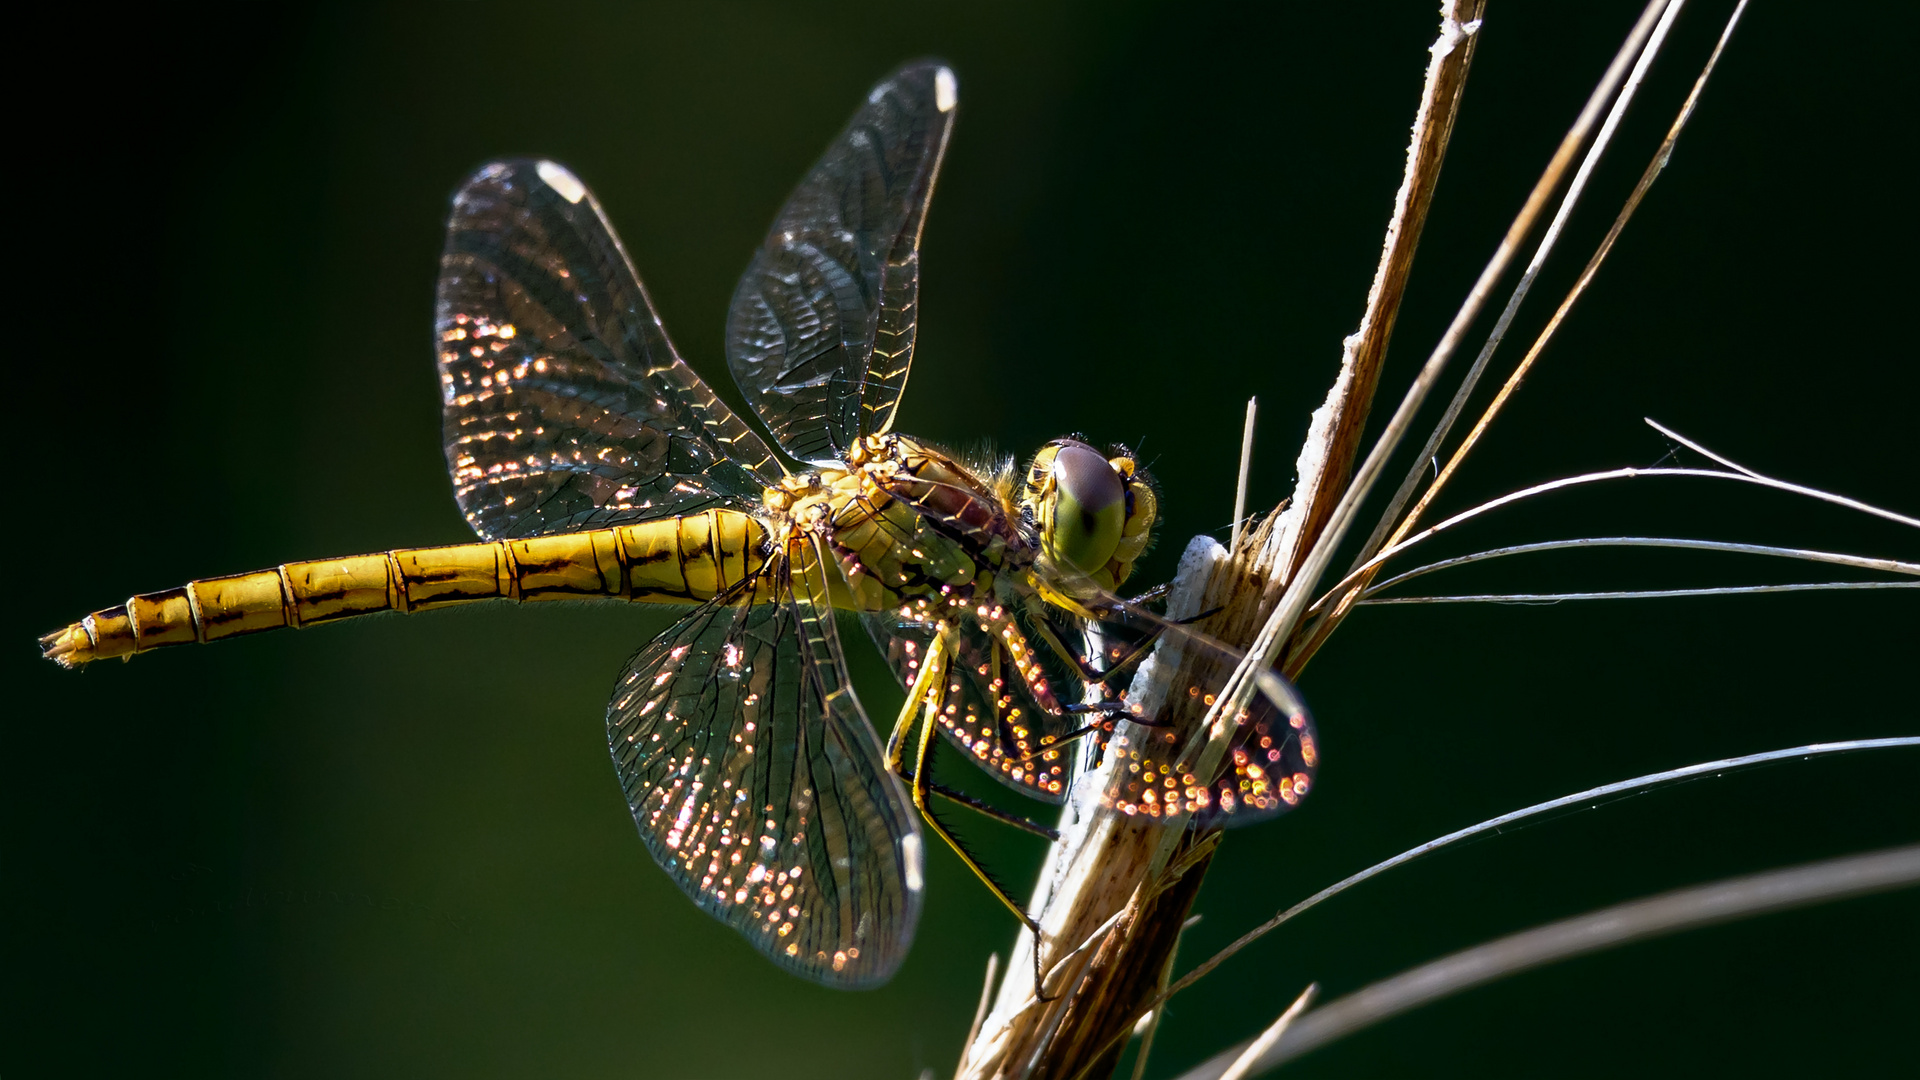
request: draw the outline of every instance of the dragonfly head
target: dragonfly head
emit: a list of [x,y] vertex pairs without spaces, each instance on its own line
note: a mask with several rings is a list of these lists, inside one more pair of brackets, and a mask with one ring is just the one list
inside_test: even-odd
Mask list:
[[1043,555],[1066,574],[1083,576],[1106,591],[1116,589],[1131,573],[1134,562],[1146,551],[1157,512],[1157,500],[1150,484],[1125,447],[1113,446],[1111,454],[1104,454],[1080,439],[1066,438],[1051,441],[1037,453],[1030,464],[1022,496],[1023,515],[1037,530]]

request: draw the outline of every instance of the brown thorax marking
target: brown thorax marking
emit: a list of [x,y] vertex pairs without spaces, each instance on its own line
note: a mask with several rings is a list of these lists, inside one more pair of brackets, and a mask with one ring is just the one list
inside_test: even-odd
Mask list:
[[848,606],[861,611],[880,611],[916,597],[944,596],[959,599],[994,595],[997,576],[1010,571],[1022,576],[1032,560],[1032,547],[1021,534],[1008,486],[980,476],[945,453],[902,435],[865,436],[849,450],[847,462],[785,477],[763,496],[777,542],[792,543],[800,532],[819,538],[846,577]]

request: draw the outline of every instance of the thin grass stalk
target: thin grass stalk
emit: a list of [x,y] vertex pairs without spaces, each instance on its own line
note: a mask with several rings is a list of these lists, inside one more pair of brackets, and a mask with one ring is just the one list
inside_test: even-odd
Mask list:
[[1601,599],[1661,599],[1695,597],[1712,597],[1822,591],[1904,589],[1920,589],[1920,582],[1815,582],[1744,586],[1708,587],[1687,589],[1635,590],[1526,594],[1472,594],[1366,599],[1356,602],[1355,606],[1458,603],[1555,604],[1565,601]]
[[1579,486],[1616,480],[1664,477],[1688,477],[1733,481],[1837,503],[1899,521],[1900,516],[1850,499],[1842,499],[1820,490],[1775,479],[1755,473],[1685,468],[1641,468],[1627,467],[1561,478],[1528,487],[1488,501],[1454,515],[1385,549],[1330,588],[1309,610],[1320,607],[1346,595],[1350,587],[1375,568],[1394,556],[1455,527],[1498,509],[1552,492]]
[[1920,563],[1810,550],[1718,541],[1655,537],[1592,537],[1567,540],[1547,541],[1508,546],[1442,560],[1415,568],[1369,586],[1361,595],[1370,598],[1394,586],[1434,572],[1512,555],[1606,547],[1641,547],[1709,551],[1766,556],[1920,576]]
[[1604,784],[1501,814],[1428,841],[1376,863],[1310,895],[1258,925],[1165,986],[1144,1008],[1158,1012],[1174,997],[1195,985],[1226,961],[1288,923],[1341,894],[1398,867],[1423,859],[1455,845],[1558,814],[1590,809],[1607,802],[1642,795],[1671,786],[1796,760],[1873,751],[1920,749],[1920,736],[1899,736],[1802,745],[1708,761]]
[[1261,1060],[1279,1040],[1293,1023],[1311,1004],[1318,994],[1318,984],[1310,984],[1280,1016],[1236,1058],[1222,1075],[1219,1080],[1244,1080],[1258,1067]]
[[[1816,493],[1816,489],[1805,488],[1772,478],[1739,464],[1649,418],[1643,418],[1644,422],[1666,436],[1728,468],[1749,477],[1782,485],[1785,489],[1804,494]],[[1920,528],[1920,519],[1905,515],[1833,493],[1817,491],[1817,497],[1839,506],[1875,516],[1914,528]]]
[[1663,141],[1636,184],[1613,223],[1577,279],[1518,365],[1418,502],[1396,528],[1395,540],[1406,533],[1419,519],[1507,403],[1607,258],[1625,227],[1664,168],[1705,87],[1745,9],[1746,0],[1736,6]]
[[1247,497],[1252,459],[1252,451],[1257,413],[1257,398],[1249,398],[1245,416],[1229,545],[1229,549],[1239,547],[1244,530]]
[[[977,1037],[986,1017],[998,973],[999,953],[990,953],[980,996],[964,1045],[969,1048]],[[956,1072],[956,1076],[966,1067],[963,1060]]]
[[[1140,1045],[1135,1057],[1131,1080],[1143,1080],[1159,1027],[1165,1016],[1165,1009],[1155,1009],[1145,1016],[1145,1030],[1140,1036]],[[1177,962],[1180,942],[1176,940],[1174,948],[1168,952],[1166,965],[1162,969],[1157,992],[1163,995],[1171,979],[1174,966]],[[1182,935],[1200,921],[1199,916],[1191,916],[1183,923],[1181,929]],[[1139,1030],[1140,1024],[1136,1022],[1135,1031]]]
[[[1620,904],[1508,936],[1451,955],[1374,984],[1302,1016],[1252,1066],[1245,1075],[1259,1075],[1322,1046],[1413,1009],[1489,982],[1555,962],[1643,940],[1743,918],[1920,885],[1920,844],[1725,880]],[[1244,1050],[1237,1045],[1182,1075],[1178,1080],[1218,1080]]]

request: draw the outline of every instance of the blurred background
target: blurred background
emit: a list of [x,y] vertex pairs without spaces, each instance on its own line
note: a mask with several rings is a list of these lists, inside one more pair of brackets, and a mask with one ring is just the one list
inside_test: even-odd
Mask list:
[[[1436,20],[1428,3],[1315,10],[1236,4],[846,5],[517,5],[82,17],[18,49],[13,257],[12,584],[4,614],[5,754],[0,756],[0,1070],[10,1077],[103,1074],[908,1077],[953,1067],[989,956],[1015,936],[1007,914],[938,846],[913,956],[885,989],[837,994],[783,974],[687,901],[645,854],[606,759],[602,710],[620,663],[669,620],[663,610],[486,607],[265,636],[69,673],[35,658],[34,637],[132,593],[299,559],[464,540],[444,470],[428,323],[448,196],[478,163],[523,154],[563,160],[599,194],[684,356],[732,403],[720,336],[734,281],[780,203],[874,82],[903,60],[935,53],[959,72],[962,111],[925,237],[922,337],[898,427],[937,442],[1023,454],[1066,431],[1136,445],[1161,485],[1165,524],[1140,581],[1163,581],[1193,534],[1227,530],[1244,400],[1261,398],[1252,501],[1270,507],[1292,489],[1296,448],[1363,307]],[[1590,293],[1446,499],[1450,511],[1546,478],[1667,457],[1649,415],[1758,470],[1916,513],[1911,12],[1880,4],[1821,13],[1765,4],[1750,11],[1677,154]],[[1394,852],[1500,812],[1641,772],[1819,740],[1915,733],[1915,594],[1889,591],[1578,604],[1373,608],[1356,615],[1305,673],[1326,763],[1302,810],[1226,838],[1181,953],[1194,963],[1281,907]],[[1907,751],[1780,766],[1607,805],[1458,850],[1359,888],[1244,952],[1169,1009],[1149,1074],[1167,1075],[1262,1027],[1311,980],[1330,998],[1480,940],[1655,891],[1920,839],[1920,757]],[[1920,898],[1911,890],[1647,943],[1500,983],[1376,1028],[1298,1063],[1300,1075],[1865,1074],[1912,1057]],[[1635,4],[1493,5],[1387,370],[1383,417],[1438,335],[1637,12]],[[1920,557],[1914,531],[1783,494],[1656,479],[1563,494],[1484,519],[1443,552],[1579,535],[1680,535]],[[1637,178],[1718,32],[1727,4],[1689,10],[1504,356],[1516,361]],[[1845,578],[1827,569],[1717,555],[1612,551],[1514,558],[1420,582],[1438,593],[1671,587]],[[1024,895],[1041,846],[983,823],[970,834]],[[861,637],[850,634],[861,695],[876,716],[901,700]]]

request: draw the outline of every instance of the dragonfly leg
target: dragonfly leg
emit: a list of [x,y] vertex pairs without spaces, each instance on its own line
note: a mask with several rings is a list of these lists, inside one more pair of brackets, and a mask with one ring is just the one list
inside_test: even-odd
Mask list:
[[[948,664],[949,648],[937,634],[931,642],[890,742],[889,767],[908,781],[913,802],[930,828],[943,840],[986,887],[1035,937],[1036,994],[1041,986],[1039,954],[1042,934],[1040,926],[985,869],[932,811],[929,798],[935,791],[929,774],[940,708],[944,700],[943,685]],[[912,712],[924,702],[924,712],[910,772],[904,770],[901,751],[913,721]]]
[[914,804],[931,827],[1005,906],[1025,925],[1037,931],[1037,926],[1020,905],[1010,897],[930,810],[931,783],[928,769],[938,722],[937,717],[942,698],[938,684],[944,677],[947,666],[947,649],[937,636],[925,659],[921,679],[916,679],[916,684],[924,680],[934,683],[934,689],[924,697],[925,715],[916,748],[909,785]]
[[[1074,703],[1061,706],[1062,713],[1071,715],[1098,714],[1112,720],[1126,720],[1141,727],[1161,727],[1172,726],[1168,722],[1135,714],[1127,703],[1120,701],[1101,701],[1086,703]],[[1086,732],[1087,728],[1061,738],[1061,742]]]
[[[1076,669],[1083,682],[1091,684],[1103,683],[1134,667],[1150,653],[1166,629],[1163,625],[1155,627],[1127,654],[1104,669],[1094,666],[1090,658],[1082,657],[1069,648],[1044,621],[1035,621],[1034,628],[1057,656]],[[1189,619],[1173,621],[1170,625],[1183,625],[1215,613],[1210,611]]]
[[933,813],[928,799],[932,786],[928,778],[937,720],[938,699],[929,699],[927,715],[920,734],[911,786],[914,802],[931,829],[940,836],[989,891],[1033,934],[1034,985],[1036,997],[1043,1001],[1052,1000],[1044,995],[1044,971],[1040,956],[1043,937],[1042,928],[985,869]]
[[[928,788],[932,794],[1009,826],[1051,842],[1058,842],[1060,834],[1057,830],[1037,823],[1014,813],[1000,809],[964,793],[941,784],[936,781],[929,781]],[[914,779],[909,775],[904,777],[910,782]]]
[[1033,628],[1059,658],[1076,669],[1083,682],[1094,683],[1102,681],[1102,673],[1095,669],[1087,659],[1073,652],[1041,618],[1033,621]]
[[[1039,750],[1025,757],[1013,760],[1011,764],[1024,766],[1037,760],[1046,754],[1060,749],[1081,738],[1098,733],[1106,727],[1102,722],[1094,722],[1059,736]],[[1075,713],[1095,711],[1094,707],[1063,706],[1063,712]]]
[[[945,659],[943,650],[936,644],[934,652],[943,652],[940,661],[923,665],[907,695],[901,711],[890,731],[886,755],[887,769],[912,785],[916,783],[920,768],[908,769],[904,759],[906,740],[921,710],[940,679],[944,677]],[[1050,841],[1057,841],[1059,834],[1056,830],[993,806],[929,779],[925,787],[933,794],[1015,828]],[[938,702],[933,702],[928,716],[936,715]],[[1049,751],[1043,750],[1036,754],[1036,758]],[[925,756],[931,757],[930,747]]]
[[[920,713],[922,704],[928,702],[945,671],[945,651],[942,641],[936,636],[913,682],[889,735],[886,751],[886,765],[889,771],[906,779],[912,779],[903,768],[903,754],[906,738]],[[935,713],[930,705],[928,716],[931,723]]]
[[1133,669],[1149,655],[1158,642],[1165,628],[1156,628],[1127,655],[1117,660],[1104,670],[1097,672],[1097,678],[1092,681],[1105,682]]
[[1138,726],[1150,728],[1169,727],[1170,723],[1137,715],[1123,702],[1110,701],[1066,705],[1061,708],[1062,714],[1075,715],[1095,714],[1102,718],[1058,737],[1041,751],[1022,759],[1017,759],[1013,764],[1022,765],[1081,738],[1091,737],[1096,747],[1090,767],[1100,768],[1117,720],[1126,720]]
[[1127,600],[1128,605],[1140,606],[1163,599],[1171,592],[1171,583],[1164,582],[1150,588],[1144,592]]

